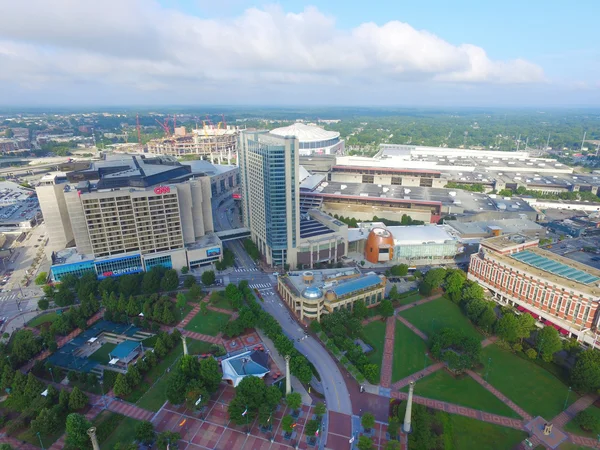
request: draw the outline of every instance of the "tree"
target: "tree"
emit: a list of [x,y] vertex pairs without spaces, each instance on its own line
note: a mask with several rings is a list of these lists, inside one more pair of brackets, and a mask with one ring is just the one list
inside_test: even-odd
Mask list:
[[391,269],[391,274],[398,277],[405,276],[408,274],[408,265],[404,264],[400,264],[398,265],[394,265]]
[[178,288],[179,280],[177,271],[173,269],[167,269],[164,274],[161,281],[161,289],[164,291],[172,291]]
[[361,450],[370,450],[374,449],[372,440],[369,437],[362,435],[360,437],[359,435],[358,445],[358,449]]
[[12,446],[6,443],[1,443],[0,446],[0,450],[14,450]]
[[176,297],[176,306],[181,309],[182,309],[186,306],[187,302],[187,299],[184,293],[178,293]]
[[181,434],[177,432],[165,431],[166,432],[159,433],[156,444],[159,450],[166,450],[168,445],[171,450],[178,448],[178,442],[181,438]]
[[361,371],[364,376],[367,380],[368,381],[373,384],[376,384],[380,374],[380,367],[376,364],[364,364]]
[[38,308],[43,311],[47,310],[49,307],[49,301],[47,298],[43,297],[38,302]]
[[200,286],[196,284],[195,284],[190,287],[190,289],[188,293],[190,299],[193,300],[198,300],[202,295],[202,291]]
[[41,343],[33,334],[30,330],[22,329],[13,334],[12,354],[17,360],[19,362],[27,361],[41,350]]
[[160,290],[161,282],[161,271],[156,269],[159,267],[157,265],[143,275],[142,283],[141,287],[144,294],[150,294],[158,292]]
[[462,290],[465,283],[466,279],[464,272],[457,270],[448,271],[445,280],[445,288],[446,292],[451,300],[455,303],[459,303],[461,299]]
[[75,294],[68,288],[66,284],[61,283],[58,288],[54,295],[54,301],[56,305],[61,307],[70,305],[74,304],[75,298]]
[[133,365],[130,365],[127,371],[126,378],[129,385],[130,386],[136,386],[140,384],[142,380],[142,377],[140,372],[137,366],[132,364]]
[[384,448],[384,450],[400,450],[401,448],[400,442],[395,440],[393,440],[387,442]]
[[63,389],[64,390],[60,390],[58,400],[58,404],[60,408],[63,412],[66,412],[68,408],[69,400],[69,393],[68,391]]
[[42,285],[46,284],[46,279],[47,281],[48,276],[47,272],[40,272],[35,279],[35,284],[38,285]]
[[398,435],[400,424],[399,418],[395,416],[390,416],[388,422],[388,427],[387,429],[389,434],[392,439],[395,439]]
[[286,405],[294,412],[300,408],[302,399],[300,394],[296,392],[291,392],[293,393],[288,394],[285,399]]
[[170,324],[174,322],[175,322],[175,317],[171,309],[171,304],[169,303],[165,303],[163,309],[161,317],[161,321],[165,324]]
[[324,403],[322,402],[320,402],[315,405],[314,412],[318,417],[323,416],[326,412],[326,408]]
[[184,282],[183,284],[186,289],[190,289],[192,286],[196,285],[196,278],[192,275],[188,275],[184,277]]
[[69,408],[73,411],[77,411],[82,409],[88,404],[89,400],[87,396],[76,386],[71,392],[69,398]]
[[353,307],[353,314],[356,319],[363,320],[368,314],[368,309],[366,305],[363,301],[358,300],[354,302]]
[[114,446],[113,450],[138,450],[138,444],[134,443],[118,443]]
[[141,306],[139,302],[134,296],[130,296],[126,307],[126,312],[128,316],[137,316],[141,311]]
[[371,428],[375,425],[375,418],[373,414],[369,412],[367,412],[362,415],[361,420],[361,424],[367,433],[368,432],[369,432]]
[[51,434],[57,431],[58,422],[58,418],[55,409],[42,408],[37,417],[31,423],[31,427],[34,432],[44,434]]
[[600,433],[600,418],[591,412],[587,410],[583,410],[578,413],[575,418],[575,423],[580,426],[582,430],[596,434]]
[[148,444],[154,440],[155,435],[154,428],[152,423],[148,421],[140,422],[136,425],[135,432],[135,439],[141,443]]
[[184,403],[186,396],[186,391],[188,382],[186,377],[184,373],[179,369],[169,377],[168,381],[167,392],[167,399],[171,404],[178,405]]
[[199,377],[205,387],[210,394],[214,393],[218,388],[221,382],[222,378],[221,371],[220,372],[218,361],[212,357],[206,358],[200,361],[199,368]]
[[188,273],[189,271],[189,270],[188,266],[183,266],[180,271],[182,275],[183,273],[184,275]]
[[87,434],[87,430],[91,427],[91,423],[83,416],[76,413],[72,413],[67,416],[66,423],[66,447],[72,449],[76,449],[78,450],[91,448],[90,438]]
[[478,284],[469,280],[465,282],[463,287],[462,294],[463,301],[468,302],[474,300],[483,300],[485,297],[485,293],[482,287]]
[[200,305],[200,310],[201,314],[205,316],[206,315],[208,314],[208,308],[206,302],[201,302]]
[[439,288],[444,280],[446,273],[446,269],[440,268],[436,268],[428,271],[425,276],[423,281],[434,289]]
[[292,433],[293,431],[294,419],[291,415],[287,415],[282,418],[281,424],[283,431],[287,433]]
[[594,349],[588,349],[579,354],[575,365],[571,371],[571,378],[573,386],[577,391],[593,392],[597,392],[600,387],[600,352]]
[[517,341],[520,337],[519,332],[519,323],[516,316],[511,313],[505,313],[497,323],[496,330],[499,337],[503,340],[510,343]]
[[394,309],[393,305],[391,301],[387,299],[385,299],[381,301],[379,308],[382,316],[386,318],[394,315]]
[[305,428],[305,435],[310,438],[315,436],[317,432],[320,428],[320,422],[316,420],[311,420],[306,423]]
[[118,397],[125,397],[131,393],[131,388],[128,382],[126,376],[121,373],[119,373],[116,378],[115,383],[113,389],[114,394]]
[[554,327],[546,326],[538,331],[536,337],[536,347],[542,358],[545,362],[552,362],[554,354],[562,349],[562,342],[558,332]]
[[202,283],[206,286],[210,286],[214,283],[216,279],[214,271],[209,270],[202,273],[201,278]]
[[532,331],[536,329],[535,320],[531,315],[527,314],[522,314],[517,318],[518,326],[518,337],[522,342],[522,340],[530,337]]
[[526,356],[532,360],[537,358],[537,352],[535,349],[531,348],[530,348],[525,351]]
[[424,296],[430,296],[433,290],[433,286],[429,283],[425,281],[422,281],[419,285],[419,293]]

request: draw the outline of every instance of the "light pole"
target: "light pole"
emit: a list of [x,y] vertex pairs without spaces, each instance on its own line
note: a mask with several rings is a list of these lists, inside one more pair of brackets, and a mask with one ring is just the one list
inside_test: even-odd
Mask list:
[[51,374],[54,384],[55,382],[54,376],[53,374],[52,367],[49,367],[49,370]]
[[40,442],[40,443],[42,450],[45,450],[41,437],[40,433],[38,432],[36,433]]
[[486,370],[485,378],[486,384],[488,381],[489,371],[491,364],[492,359],[490,356],[488,359],[488,364]]
[[565,410],[567,407],[567,405],[570,394],[572,388],[569,386],[566,399],[565,398],[565,402],[563,410]]

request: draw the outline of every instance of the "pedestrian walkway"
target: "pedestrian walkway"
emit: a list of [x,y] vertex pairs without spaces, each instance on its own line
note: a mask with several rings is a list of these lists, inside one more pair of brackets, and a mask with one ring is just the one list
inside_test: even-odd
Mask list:
[[148,421],[154,416],[153,412],[140,408],[130,403],[116,400],[112,400],[108,406],[108,410],[132,418],[142,421]]
[[181,333],[185,336],[193,339],[207,342],[219,345],[223,345],[222,337],[221,339],[222,334],[220,333],[216,336],[211,336],[194,332],[187,330],[181,330]]
[[585,410],[597,400],[600,398],[598,395],[586,394],[573,403],[564,411],[555,417],[551,421],[554,425],[562,428],[563,426],[581,411]]
[[365,319],[361,322],[364,327],[370,323],[384,319],[382,318],[384,317],[380,315],[376,315]]
[[[201,308],[200,303],[197,303],[193,308],[186,316],[177,326],[179,328],[184,328],[195,316],[195,315],[199,313]],[[210,297],[206,296],[202,301],[206,301],[206,299]]]
[[404,324],[406,326],[412,331],[424,340],[426,341],[428,340],[428,336],[409,322],[408,320],[400,316],[396,316],[398,320]]
[[[490,423],[520,430],[524,430],[524,421],[489,413],[474,409],[450,403],[418,396],[413,396],[413,402],[419,404],[435,409],[444,411],[451,414],[456,414]],[[408,393],[400,392],[392,392],[392,398],[403,400],[407,400],[408,396]]]
[[498,337],[496,336],[490,336],[482,341],[481,344],[482,348],[484,348],[495,343],[498,339]]
[[269,283],[263,283],[261,284],[253,284],[249,285],[250,288],[255,289],[261,289],[272,288],[273,286]]
[[[39,450],[39,447],[30,444],[26,442],[20,441],[15,438],[9,436],[0,437],[0,444],[8,444],[12,446],[16,450]],[[56,450],[64,448],[64,447],[57,447]]]
[[49,447],[49,450],[61,450],[65,448],[66,434],[63,434],[58,440],[53,443],[51,447]]
[[532,435],[527,438],[518,444],[515,448],[515,450],[524,449],[530,450],[531,448],[536,449],[541,443],[540,439],[536,436]]
[[387,318],[386,324],[386,328],[384,350],[383,358],[380,377],[381,382],[380,383],[382,387],[389,388],[391,383],[392,373],[393,353],[394,349],[395,329],[396,321],[394,316]]
[[481,376],[471,370],[467,370],[466,373],[483,387],[495,396],[509,407],[515,412],[528,422],[532,419],[531,415],[529,414],[513,402],[498,390],[485,381]]
[[258,272],[261,270],[258,268],[237,268],[233,271],[236,272]]
[[208,306],[207,304],[207,309],[217,312],[232,316],[236,314],[234,311],[226,309],[213,306],[209,304]]
[[445,363],[441,362],[433,364],[418,372],[416,372],[397,382],[392,385],[392,389],[399,390],[408,385],[412,381],[416,381],[421,378],[423,378],[445,367]]

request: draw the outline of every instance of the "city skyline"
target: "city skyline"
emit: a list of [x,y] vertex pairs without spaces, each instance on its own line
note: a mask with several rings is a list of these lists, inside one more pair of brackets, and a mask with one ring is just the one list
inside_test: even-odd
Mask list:
[[286,2],[274,4],[237,0],[229,0],[216,5],[203,1],[181,0],[152,2],[128,1],[87,2],[81,5],[61,0],[50,5],[40,1],[17,2],[4,5],[0,25],[0,63],[4,68],[0,90],[0,105],[47,106],[218,104],[424,106],[511,106],[580,107],[597,105],[600,98],[599,51],[593,47],[595,2],[581,2],[578,9],[553,8],[553,2],[520,4],[510,1],[494,7],[464,1],[449,7],[438,1],[426,4],[397,4],[390,2],[349,6],[338,1]]

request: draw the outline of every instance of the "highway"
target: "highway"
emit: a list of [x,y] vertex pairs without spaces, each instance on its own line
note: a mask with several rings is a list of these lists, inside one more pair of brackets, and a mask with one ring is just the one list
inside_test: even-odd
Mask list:
[[[236,268],[223,276],[226,285],[228,282],[237,283],[242,280],[247,280],[251,286],[259,289],[265,301],[260,303],[264,310],[271,314],[280,324],[288,337],[293,340],[296,348],[315,366],[321,377],[327,408],[331,411],[347,414],[352,414],[352,406],[345,380],[336,363],[323,346],[312,337],[306,335],[302,325],[298,323],[283,303],[276,291],[276,276],[262,272],[248,255],[240,241],[228,241],[224,244],[235,254]],[[220,207],[218,200],[214,202],[217,206],[213,207],[213,217],[216,230],[220,231],[240,227],[239,216],[233,200],[227,198]]]

